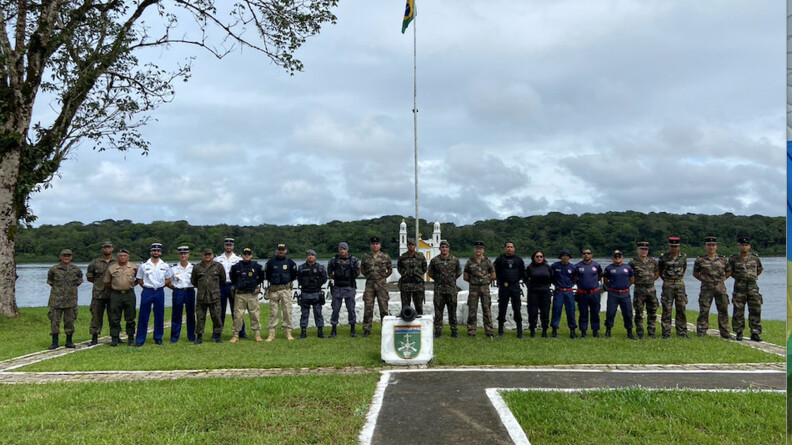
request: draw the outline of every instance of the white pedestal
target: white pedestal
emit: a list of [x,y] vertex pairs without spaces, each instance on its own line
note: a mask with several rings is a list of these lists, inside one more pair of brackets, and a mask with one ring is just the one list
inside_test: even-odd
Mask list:
[[384,362],[394,365],[421,365],[429,363],[433,357],[433,320],[431,316],[426,316],[407,322],[396,316],[385,316],[383,322],[381,341],[381,357]]

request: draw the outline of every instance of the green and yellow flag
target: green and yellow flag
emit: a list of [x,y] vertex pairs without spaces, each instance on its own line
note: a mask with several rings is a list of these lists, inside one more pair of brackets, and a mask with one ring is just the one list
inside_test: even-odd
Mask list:
[[415,0],[407,0],[406,3],[405,10],[402,27],[402,33],[404,34],[409,25],[413,20],[415,16]]

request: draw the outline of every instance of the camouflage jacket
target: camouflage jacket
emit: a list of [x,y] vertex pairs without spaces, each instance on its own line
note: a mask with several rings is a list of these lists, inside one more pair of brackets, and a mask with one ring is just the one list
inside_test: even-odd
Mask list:
[[417,251],[412,257],[406,252],[401,255],[397,261],[397,269],[400,275],[399,284],[400,291],[422,291],[425,289],[424,280],[424,275],[427,270],[427,262],[425,256]]
[[700,256],[695,260],[694,267],[694,273],[698,274],[702,283],[705,284],[722,284],[727,277],[725,276],[731,272],[728,259],[722,255],[718,255],[713,259],[711,259],[706,256]]
[[76,266],[71,264],[67,267],[61,263],[51,268],[48,272],[47,282],[51,287],[51,291],[48,303],[49,308],[69,308],[76,307],[78,303],[78,287],[83,281],[83,272]]
[[388,254],[380,251],[375,255],[368,253],[364,254],[361,260],[361,271],[367,280],[371,280],[376,281],[385,280],[392,271],[392,262]]
[[445,259],[440,256],[433,257],[428,266],[428,274],[436,283],[435,287],[437,290],[448,291],[452,289],[456,292],[456,280],[462,273],[461,265],[458,259],[454,255],[449,255]]
[[681,252],[676,258],[672,258],[670,254],[666,252],[659,257],[658,264],[660,275],[663,280],[682,280],[686,271],[687,265],[687,255]]
[[732,255],[729,259],[729,264],[732,272],[732,276],[735,280],[735,282],[744,282],[752,284],[755,283],[759,275],[763,270],[761,259],[755,253],[750,253],[747,258],[743,259],[739,253]]
[[629,263],[633,270],[635,279],[634,283],[637,285],[653,285],[655,275],[659,270],[657,262],[654,258],[648,256],[645,262],[638,257],[631,259]]
[[468,275],[469,283],[471,285],[487,285],[491,283],[491,275],[495,270],[492,261],[484,256],[480,262],[475,259],[475,257],[468,258],[468,260],[464,269],[464,273]]
[[104,273],[111,264],[115,264],[116,260],[112,258],[108,261],[104,260],[102,256],[94,260],[88,265],[86,273],[86,278],[89,281],[93,280],[92,298],[97,298],[101,299],[105,298],[109,298],[109,292],[106,291],[106,287],[103,281]]
[[193,271],[191,277],[191,282],[196,289],[197,302],[204,303],[211,303],[220,300],[220,286],[226,285],[226,276],[224,266],[216,261],[207,266],[202,261],[193,266]]

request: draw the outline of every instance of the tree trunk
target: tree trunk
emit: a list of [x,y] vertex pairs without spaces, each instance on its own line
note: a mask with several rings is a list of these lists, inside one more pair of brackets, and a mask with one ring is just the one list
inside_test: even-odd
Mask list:
[[16,317],[19,313],[15,296],[16,269],[15,256],[15,238],[18,220],[14,202],[14,192],[18,181],[20,160],[20,151],[12,148],[0,157],[0,314],[9,317]]

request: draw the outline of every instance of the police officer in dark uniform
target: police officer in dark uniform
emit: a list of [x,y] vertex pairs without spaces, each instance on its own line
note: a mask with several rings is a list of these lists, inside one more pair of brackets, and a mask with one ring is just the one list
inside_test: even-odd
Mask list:
[[230,343],[235,343],[240,339],[244,320],[244,311],[248,311],[253,332],[255,336],[255,342],[264,342],[260,335],[260,307],[258,297],[261,284],[265,277],[263,267],[257,262],[252,260],[252,252],[251,248],[244,248],[241,261],[231,266],[230,274],[235,293],[233,312],[233,336]]
[[507,241],[504,245],[505,253],[500,255],[494,262],[495,269],[498,286],[498,337],[503,338],[503,327],[509,302],[511,303],[514,314],[514,320],[517,326],[517,337],[523,339],[522,326],[522,319],[520,311],[521,299],[520,280],[524,277],[525,265],[523,260],[519,256],[515,255],[515,247],[513,242]]
[[329,337],[334,338],[337,334],[337,325],[339,321],[339,316],[342,304],[346,305],[350,327],[350,337],[356,337],[356,332],[355,328],[356,322],[355,300],[356,296],[356,279],[360,272],[360,262],[353,256],[349,255],[349,245],[345,242],[341,242],[338,247],[339,253],[329,261],[327,272],[330,279],[334,280],[331,284],[331,305],[332,309],[331,322],[332,327]]
[[300,288],[300,295],[298,298],[298,303],[301,308],[301,314],[300,323],[301,333],[299,339],[307,338],[306,331],[309,319],[309,311],[313,308],[314,320],[318,330],[318,338],[324,338],[323,330],[324,322],[322,311],[322,307],[325,303],[325,297],[321,287],[327,282],[328,278],[326,270],[323,265],[316,263],[316,252],[313,250],[308,250],[306,254],[306,262],[299,266],[297,270],[297,277]]

